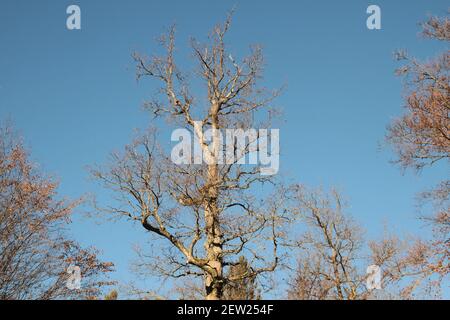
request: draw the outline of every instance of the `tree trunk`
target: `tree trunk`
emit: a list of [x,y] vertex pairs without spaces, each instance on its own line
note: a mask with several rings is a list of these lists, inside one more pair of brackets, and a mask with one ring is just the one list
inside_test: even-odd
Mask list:
[[206,276],[205,287],[206,285],[207,300],[217,300],[222,298],[222,289],[223,285],[222,280],[223,272],[222,249],[222,237],[218,217],[216,203],[216,199],[209,200],[205,211],[206,231],[206,240],[205,247],[207,254],[208,264],[212,270]]
[[220,300],[223,296],[223,267],[222,248],[223,242],[219,216],[219,211],[217,205],[217,201],[219,194],[219,189],[217,183],[219,178],[218,173],[217,157],[219,148],[217,133],[217,118],[215,118],[213,122],[213,127],[216,131],[214,132],[212,156],[214,160],[214,162],[208,166],[208,179],[207,184],[209,188],[207,192],[208,196],[205,203],[205,212],[206,236],[205,249],[207,254],[208,264],[211,268],[211,271],[206,274],[205,285],[207,300]]

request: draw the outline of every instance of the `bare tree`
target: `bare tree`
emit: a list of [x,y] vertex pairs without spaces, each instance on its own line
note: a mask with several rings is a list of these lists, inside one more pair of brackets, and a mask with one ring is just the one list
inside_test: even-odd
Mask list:
[[[28,155],[22,144],[9,127],[0,129],[0,299],[38,299],[87,298],[94,297],[101,293],[101,287],[107,283],[101,275],[111,270],[112,264],[101,262],[97,259],[95,250],[82,248],[75,242],[67,237],[64,232],[70,220],[71,213],[78,203],[61,200],[57,200],[57,183],[43,176],[28,159]],[[82,281],[81,289],[70,290],[66,285],[69,275],[66,269],[71,265],[77,266],[81,269]]]
[[310,190],[302,186],[293,186],[293,210],[306,225],[306,229],[298,242],[300,253],[297,271],[288,294],[291,299],[323,300],[327,299],[348,300],[361,299],[367,295],[365,284],[366,276],[358,264],[362,261],[361,254],[363,240],[361,228],[342,212],[345,205],[339,193],[333,189],[329,195],[321,190]]
[[[227,51],[224,40],[230,25],[230,17],[224,24],[216,26],[209,37],[209,44],[201,45],[196,40],[191,41],[194,57],[198,64],[193,74],[206,88],[205,100],[194,96],[190,83],[194,82],[187,73],[182,73],[175,61],[175,31],[173,27],[160,39],[166,55],[148,58],[137,53],[133,55],[136,62],[138,79],[149,78],[161,84],[160,92],[145,106],[156,116],[165,116],[169,123],[187,129],[198,141],[206,161],[201,164],[175,164],[155,142],[153,133],[143,135],[126,148],[125,153],[112,155],[111,167],[104,169],[93,169],[93,175],[116,193],[118,204],[103,210],[138,222],[156,238],[152,241],[155,251],[149,256],[143,251],[141,267],[160,275],[178,278],[186,276],[195,276],[203,279],[207,299],[222,299],[224,286],[230,282],[253,278],[276,269],[280,260],[279,243],[285,235],[284,229],[289,222],[288,212],[283,210],[283,193],[279,192],[263,201],[249,192],[258,184],[277,183],[273,176],[261,174],[262,165],[248,166],[239,161],[259,150],[260,134],[245,140],[243,151],[239,154],[236,140],[233,149],[234,161],[221,164],[219,157],[221,152],[226,152],[220,143],[219,132],[227,127],[244,130],[269,128],[272,113],[269,105],[278,93],[256,86],[262,75],[263,60],[261,49],[256,46],[252,47],[250,55],[239,62]],[[226,271],[238,263],[240,255],[245,256],[249,264],[249,271],[237,277]],[[203,132],[209,129],[214,133],[209,141]],[[262,121],[256,120],[264,118],[260,111],[265,111],[270,115]]]
[[397,236],[390,234],[386,234],[382,239],[369,242],[370,253],[370,258],[373,264],[379,266],[382,271],[382,283],[383,291],[374,297],[380,296],[384,298],[397,299],[412,299],[416,298],[420,299],[437,298],[441,296],[441,288],[442,276],[433,277],[434,270],[430,267],[429,262],[433,259],[434,253],[431,246],[426,242],[419,238],[401,239]]
[[[402,240],[398,237],[387,233],[379,239],[367,241],[360,226],[345,213],[346,205],[338,191],[331,190],[328,194],[321,189],[312,190],[302,186],[294,186],[293,191],[293,210],[305,224],[304,232],[300,238],[297,245],[300,251],[297,269],[291,282],[288,294],[289,299],[316,300],[332,299],[337,300],[373,299],[405,299],[439,296],[440,277],[431,277],[434,271],[429,268],[429,262],[434,253],[427,243],[419,239],[406,239]],[[368,276],[367,267],[373,265],[377,266],[380,271],[380,282],[378,288],[367,287]]]

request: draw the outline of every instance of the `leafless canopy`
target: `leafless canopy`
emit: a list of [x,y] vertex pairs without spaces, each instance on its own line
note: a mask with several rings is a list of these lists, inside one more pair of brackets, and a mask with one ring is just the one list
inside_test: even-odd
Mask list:
[[[151,260],[147,258],[147,253],[140,253],[144,259],[140,266],[151,272],[171,277],[198,276],[203,278],[207,299],[223,299],[223,289],[226,284],[248,278],[252,279],[261,274],[276,270],[280,257],[278,247],[280,239],[284,237],[284,227],[289,222],[288,213],[283,210],[282,193],[278,192],[262,201],[249,192],[259,183],[276,183],[272,177],[260,175],[260,167],[240,164],[238,155],[233,163],[221,164],[217,161],[206,164],[175,165],[153,139],[153,134],[147,134],[135,140],[122,154],[113,154],[111,168],[94,170],[93,175],[114,191],[119,201],[117,206],[105,209],[109,212],[118,214],[137,222],[154,235],[158,244]],[[251,48],[251,54],[239,61],[228,52],[225,45],[225,36],[229,29],[231,21],[229,17],[224,24],[216,26],[209,37],[209,43],[205,46],[192,39],[192,51],[197,64],[193,74],[202,83],[206,93],[205,98],[193,95],[190,87],[191,79],[179,69],[175,57],[175,29],[171,28],[160,40],[166,54],[149,58],[136,53],[133,56],[136,62],[138,79],[152,79],[161,85],[159,92],[154,99],[145,105],[154,115],[166,117],[169,121],[189,130],[199,141],[203,152],[216,161],[221,147],[215,135],[209,143],[194,122],[199,121],[204,130],[213,129],[217,131],[227,128],[267,128],[268,121],[257,122],[257,111],[270,111],[269,105],[278,93],[256,86],[262,75],[263,59],[261,49],[256,46]],[[237,275],[225,270],[237,264],[240,256],[245,256],[250,266],[247,272]],[[253,141],[246,141],[244,157],[258,150],[250,148]]]

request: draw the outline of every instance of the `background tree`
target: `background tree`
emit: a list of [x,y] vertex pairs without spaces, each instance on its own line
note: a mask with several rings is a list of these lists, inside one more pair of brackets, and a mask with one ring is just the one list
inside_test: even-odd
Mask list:
[[344,203],[339,193],[334,190],[327,194],[321,190],[311,190],[301,186],[293,186],[293,210],[301,221],[305,223],[305,230],[298,242],[300,252],[297,270],[288,293],[289,299],[316,300],[334,299],[339,300],[349,300],[360,299],[367,294],[365,283],[366,276],[360,267],[363,241],[362,232],[359,226],[343,213]]
[[[303,186],[294,186],[292,192],[292,209],[298,217],[304,224],[303,232],[297,243],[300,253],[298,257],[298,265],[289,287],[288,294],[289,299],[316,300],[395,299],[403,299],[437,297],[440,293],[439,288],[439,277],[432,278],[432,271],[428,266],[428,262],[433,253],[425,242],[419,239],[408,239],[402,240],[397,236],[387,233],[378,239],[368,241],[358,224],[344,212],[347,206],[340,193],[335,190],[325,192],[321,189],[310,189]],[[367,288],[368,275],[367,266],[375,265],[379,267],[381,272],[381,289],[371,289]]]
[[261,298],[259,292],[257,283],[255,277],[249,277],[245,276],[249,273],[253,273],[251,267],[248,263],[244,256],[241,256],[238,263],[230,268],[228,277],[229,281],[226,285],[224,289],[224,298],[228,300],[258,300]]
[[[406,80],[406,111],[404,115],[392,123],[388,130],[387,140],[393,145],[398,156],[397,161],[403,168],[413,167],[418,170],[441,161],[448,165],[450,157],[450,86],[449,79],[450,51],[447,50],[434,59],[428,62],[421,62],[403,53],[398,54],[398,58],[406,62],[404,66],[398,69],[397,73],[404,76]],[[449,201],[450,181],[446,178],[434,190],[422,193],[422,200],[431,200],[435,207],[435,215],[424,218],[432,224],[435,240],[428,245],[428,252],[433,252],[428,263],[427,272],[431,271],[443,277],[449,274],[450,269],[449,260],[450,232],[450,205]],[[450,22],[447,17],[441,18],[433,17],[423,24],[423,33],[425,37],[446,42],[450,41]]]
[[383,238],[377,241],[369,241],[371,263],[380,267],[382,274],[382,291],[374,291],[371,298],[384,299],[428,299],[432,298],[437,299],[441,297],[441,287],[442,277],[434,275],[435,271],[431,268],[429,263],[434,257],[433,247],[427,242],[416,237],[412,238],[400,239],[397,235],[386,234]]
[[[405,76],[406,91],[405,106],[406,111],[404,115],[392,123],[388,129],[387,139],[393,145],[398,156],[396,162],[405,168],[412,167],[419,169],[442,160],[449,161],[450,143],[449,96],[450,86],[448,75],[449,71],[450,59],[449,51],[446,51],[432,61],[423,63],[403,52],[397,54],[398,59],[407,63],[397,70],[397,74]],[[431,18],[424,25],[424,30],[423,34],[427,37],[444,41],[450,41],[450,23],[448,19]]]
[[112,290],[107,294],[104,296],[104,300],[117,300],[118,298],[118,294],[117,290],[113,289],[115,290]]
[[[57,183],[44,176],[30,163],[27,153],[22,144],[9,127],[0,129],[0,299],[41,299],[86,298],[98,295],[102,286],[108,283],[102,280],[103,273],[111,270],[111,264],[101,262],[97,259],[95,249],[84,249],[64,234],[64,230],[69,222],[71,214],[78,202],[70,202],[63,200],[56,200]],[[82,274],[82,286],[80,290],[69,290],[66,285],[69,275],[66,270],[71,264],[80,267]]]
[[[165,52],[163,56],[147,57],[134,53],[138,79],[150,78],[161,84],[160,90],[146,106],[155,116],[165,116],[169,123],[189,130],[198,140],[207,163],[175,165],[160,147],[155,144],[153,133],[144,135],[125,148],[125,153],[113,154],[111,166],[105,169],[93,169],[93,175],[114,191],[118,203],[103,210],[138,222],[155,237],[152,241],[154,249],[153,254],[141,253],[141,268],[159,275],[177,278],[188,276],[202,277],[207,299],[223,299],[225,285],[236,280],[227,269],[239,264],[239,256],[246,256],[250,271],[242,275],[240,280],[251,279],[268,272],[274,271],[280,262],[279,244],[286,235],[285,230],[289,222],[288,212],[284,210],[281,191],[260,201],[251,191],[259,184],[276,182],[272,175],[260,175],[261,165],[247,166],[238,161],[259,149],[252,146],[261,139],[258,135],[245,141],[243,153],[239,154],[235,145],[235,159],[232,163],[220,164],[219,155],[222,150],[217,133],[226,128],[245,129],[269,128],[272,113],[269,105],[278,93],[256,86],[262,75],[263,59],[261,50],[258,46],[251,47],[251,54],[239,61],[228,52],[224,40],[230,25],[230,18],[223,24],[215,27],[209,37],[209,44],[203,45],[191,40],[193,54],[198,65],[192,74],[182,73],[175,61],[175,33],[173,28],[160,39]],[[205,95],[194,95],[190,85],[200,81],[206,89]],[[209,141],[202,133],[211,128],[214,133]],[[259,113],[265,110],[267,116]],[[189,78],[193,74],[196,78]]]

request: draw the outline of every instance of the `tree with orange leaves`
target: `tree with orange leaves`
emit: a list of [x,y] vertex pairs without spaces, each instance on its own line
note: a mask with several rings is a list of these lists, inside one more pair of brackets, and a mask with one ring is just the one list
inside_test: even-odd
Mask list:
[[[398,156],[396,162],[404,168],[410,167],[420,170],[427,166],[431,166],[438,162],[448,162],[450,158],[450,84],[449,79],[450,51],[447,50],[431,61],[423,63],[403,53],[396,55],[401,60],[406,61],[406,64],[397,70],[397,74],[405,76],[407,93],[405,100],[406,113],[400,118],[394,121],[388,129],[387,139],[393,146]],[[449,258],[450,240],[450,181],[447,177],[433,190],[422,194],[422,200],[430,200],[434,203],[436,211],[434,215],[425,219],[432,222],[435,239],[428,247],[430,258],[426,262],[428,267],[426,272],[444,277],[448,275],[450,270]],[[428,38],[448,42],[450,38],[450,21],[447,17],[443,18],[433,17],[423,24],[423,35]]]
[[[74,241],[68,238],[64,231],[69,222],[73,210],[79,202],[70,202],[63,200],[57,200],[57,191],[58,184],[41,174],[30,161],[23,145],[10,128],[0,128],[0,300],[36,299],[40,300],[59,299],[81,299],[94,298],[101,293],[101,287],[109,282],[103,281],[103,274],[111,270],[112,264],[99,261],[93,248],[83,249]],[[67,272],[70,265],[79,267],[81,271],[81,287],[77,289],[67,285],[71,274]]]

